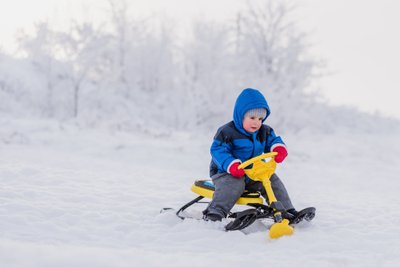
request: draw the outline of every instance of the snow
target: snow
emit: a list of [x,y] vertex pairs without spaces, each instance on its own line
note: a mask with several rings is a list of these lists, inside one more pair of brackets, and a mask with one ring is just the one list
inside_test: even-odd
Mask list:
[[[0,264],[5,267],[46,266],[70,267],[107,266],[232,266],[398,266],[400,262],[400,214],[398,193],[400,189],[399,175],[400,171],[398,132],[387,131],[387,133],[338,132],[330,134],[289,134],[284,136],[290,155],[277,172],[285,184],[297,209],[312,206],[317,207],[317,216],[312,222],[298,225],[293,236],[272,240],[268,239],[268,230],[260,227],[249,233],[223,231],[224,222],[218,223],[190,220],[181,221],[171,213],[158,213],[164,207],[178,208],[196,196],[189,190],[194,179],[207,178],[209,158],[208,150],[213,134],[178,133],[168,136],[152,137],[147,135],[81,128],[71,123],[59,123],[41,120],[29,121],[1,118],[0,124]],[[193,213],[200,212],[204,205],[193,208]]]

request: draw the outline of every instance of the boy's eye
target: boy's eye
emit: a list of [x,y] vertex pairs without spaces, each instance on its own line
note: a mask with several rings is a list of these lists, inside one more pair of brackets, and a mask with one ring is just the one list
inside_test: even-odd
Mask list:
[[259,120],[262,121],[263,119],[263,117],[260,117]]

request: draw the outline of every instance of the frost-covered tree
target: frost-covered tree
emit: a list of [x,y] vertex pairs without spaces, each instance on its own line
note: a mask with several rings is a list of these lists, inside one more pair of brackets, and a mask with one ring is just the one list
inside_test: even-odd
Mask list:
[[247,81],[249,85],[253,84],[263,90],[267,98],[272,105],[274,114],[271,118],[281,124],[286,124],[286,127],[297,127],[292,115],[306,109],[310,99],[305,90],[310,84],[317,62],[309,56],[305,35],[296,28],[291,16],[293,8],[284,1],[254,1],[249,3],[247,10],[239,13],[236,22],[236,51],[238,59],[237,64],[237,74],[243,85]]
[[[46,90],[44,98],[45,102],[42,106],[42,111],[46,116],[55,117],[55,105],[54,101],[55,89],[60,81],[60,72],[61,66],[57,61],[55,56],[56,52],[54,31],[50,27],[49,22],[40,22],[35,25],[36,30],[34,36],[30,36],[23,32],[21,32],[19,36],[20,52],[24,54],[30,63],[34,67],[36,74],[42,77],[44,81]],[[37,94],[42,88],[36,88]]]
[[[270,0],[249,2],[248,8],[226,23],[217,23],[198,19],[193,23],[190,34],[182,38],[175,29],[180,26],[176,21],[162,17],[135,18],[130,15],[129,0],[109,0],[110,15],[107,27],[96,27],[91,23],[73,23],[69,31],[53,31],[46,22],[39,25],[34,35],[21,38],[22,52],[45,82],[43,88],[46,101],[37,101],[47,116],[62,118],[71,117],[94,124],[112,123],[120,127],[145,131],[152,129],[210,129],[231,118],[231,113],[236,96],[243,88],[252,87],[262,90],[271,105],[274,115],[271,119],[286,126],[280,128],[295,130],[300,127],[310,98],[305,91],[311,80],[316,63],[307,56],[307,48],[305,36],[297,30],[290,16],[291,9],[285,3]],[[147,120],[148,116],[156,119]]]
[[130,89],[128,85],[127,76],[128,76],[126,63],[127,61],[127,53],[130,45],[128,35],[132,30],[132,28],[136,30],[136,29],[129,21],[129,4],[124,0],[109,0],[110,9],[111,23],[113,29],[114,41],[115,48],[113,52],[114,56],[113,61],[114,64],[113,69],[116,73],[116,80],[124,92],[125,96],[129,98],[131,96]]
[[74,23],[68,32],[60,32],[56,34],[57,42],[55,46],[59,52],[58,58],[65,66],[64,78],[71,84],[72,116],[77,118],[81,99],[81,91],[85,85],[90,88],[92,83],[96,83],[104,72],[107,67],[106,49],[110,40],[106,34],[97,29],[91,24],[87,23],[81,24]]
[[15,58],[7,54],[0,53],[0,114],[9,114],[15,116],[44,116],[44,108],[48,106],[45,100],[46,93],[44,89],[46,87],[42,77],[38,75],[37,70],[28,60]]
[[[157,18],[138,18],[129,16],[129,11],[131,7],[126,0],[110,0],[110,16],[112,41],[109,50],[112,66],[107,85],[113,87],[115,94],[113,98],[118,104],[114,106],[113,111],[121,117],[123,121],[128,121],[137,128],[152,127],[144,120],[145,116],[156,116],[166,124],[175,123],[175,118],[170,108],[174,106],[175,97],[171,97],[177,89],[174,84],[177,78],[175,59],[176,48],[175,41],[175,35],[172,24],[166,19],[162,20]],[[153,113],[149,113],[149,107]]]
[[192,32],[192,37],[185,45],[182,50],[183,54],[182,68],[183,72],[181,87],[183,86],[182,96],[186,100],[182,102],[182,107],[189,116],[182,118],[185,125],[192,127],[197,127],[212,124],[215,117],[219,117],[227,107],[226,103],[232,100],[230,91],[234,88],[231,65],[232,59],[229,26],[212,23],[206,23],[198,20],[193,23]]

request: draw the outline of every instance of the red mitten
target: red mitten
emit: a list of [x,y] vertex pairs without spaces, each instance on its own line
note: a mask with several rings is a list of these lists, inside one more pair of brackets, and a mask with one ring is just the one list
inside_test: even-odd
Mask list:
[[240,162],[236,162],[232,164],[229,169],[229,173],[233,176],[237,178],[240,178],[244,176],[245,174],[245,173],[243,169],[238,169],[238,167],[240,164]]
[[273,149],[273,152],[277,152],[278,153],[275,157],[275,161],[278,163],[279,163],[283,162],[286,157],[287,157],[288,153],[285,147],[283,146],[278,146]]

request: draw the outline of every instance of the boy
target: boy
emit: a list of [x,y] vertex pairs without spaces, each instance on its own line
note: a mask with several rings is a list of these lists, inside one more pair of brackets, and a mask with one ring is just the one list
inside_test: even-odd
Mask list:
[[[212,157],[210,168],[210,175],[215,186],[215,190],[213,198],[205,211],[203,211],[205,220],[220,221],[225,218],[245,189],[252,191],[259,191],[267,199],[266,193],[261,182],[255,182],[246,177],[244,170],[237,168],[241,163],[249,159],[267,152],[277,152],[275,159],[276,163],[281,163],[288,154],[285,145],[280,136],[276,136],[273,129],[263,123],[270,114],[270,109],[263,95],[256,89],[246,88],[238,97],[235,104],[233,115],[233,120],[219,128],[215,136],[210,150]],[[277,200],[281,202],[285,208],[287,212],[295,216],[297,212],[294,208],[283,184],[277,175],[273,174],[270,179]]]

